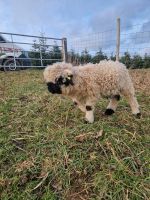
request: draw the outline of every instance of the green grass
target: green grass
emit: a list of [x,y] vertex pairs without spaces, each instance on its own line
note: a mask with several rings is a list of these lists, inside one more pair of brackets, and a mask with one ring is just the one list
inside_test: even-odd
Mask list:
[[[1,200],[18,200],[22,199],[27,200],[35,199],[50,200],[101,200],[109,199],[112,200],[133,200],[150,199],[150,188],[149,167],[150,155],[149,146],[150,138],[149,134],[150,130],[150,95],[139,90],[137,96],[142,112],[142,118],[138,119],[134,118],[126,101],[122,99],[116,113],[110,117],[105,117],[103,114],[108,102],[103,100],[97,104],[95,114],[95,122],[92,124],[83,124],[84,115],[77,109],[72,106],[72,102],[67,99],[63,99],[49,94],[42,78],[42,71],[27,70],[18,72],[0,72],[0,170],[1,174],[0,181]],[[76,136],[82,134],[91,132],[96,134],[99,130],[103,130],[103,134],[100,138],[88,137],[82,142],[75,141]]]

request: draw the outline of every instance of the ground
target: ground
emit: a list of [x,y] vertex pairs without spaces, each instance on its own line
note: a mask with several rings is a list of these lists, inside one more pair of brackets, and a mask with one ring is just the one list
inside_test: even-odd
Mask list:
[[0,174],[1,172],[0,182],[1,200],[18,200],[22,199],[29,200],[33,199],[52,200],[98,200],[102,199],[119,200],[146,200],[150,199],[149,170],[150,152],[148,147],[150,140],[149,132],[150,128],[150,70],[130,70],[137,93],[137,98],[141,107],[142,115],[141,119],[136,119],[131,113],[128,103],[123,98],[116,112],[113,116],[107,117],[103,114],[108,102],[107,100],[102,100],[97,104],[95,114],[96,118],[94,124],[84,124],[83,119],[83,114],[73,106],[70,100],[51,95],[47,90],[42,77],[42,70],[24,70],[16,72],[0,72]]

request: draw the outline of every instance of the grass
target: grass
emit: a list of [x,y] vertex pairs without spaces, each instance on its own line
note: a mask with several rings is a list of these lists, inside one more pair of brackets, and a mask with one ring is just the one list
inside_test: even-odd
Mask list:
[[[0,72],[0,169],[1,174],[0,179],[1,200],[18,200],[22,199],[29,200],[39,199],[46,200],[106,200],[146,200],[150,199],[150,188],[149,167],[150,155],[149,146],[150,138],[149,134],[150,126],[150,91],[149,70],[135,70],[131,71],[137,91],[137,96],[142,112],[142,118],[138,119],[134,118],[126,101],[122,99],[116,113],[110,117],[105,117],[103,114],[108,102],[104,99],[97,104],[95,114],[95,122],[92,124],[83,124],[83,114],[77,109],[72,106],[72,102],[67,99],[63,99],[49,94],[42,78],[42,71],[37,70],[27,70],[18,72]],[[101,137],[87,137],[82,142],[76,141],[76,136],[87,133],[97,134],[100,130],[104,131]]]

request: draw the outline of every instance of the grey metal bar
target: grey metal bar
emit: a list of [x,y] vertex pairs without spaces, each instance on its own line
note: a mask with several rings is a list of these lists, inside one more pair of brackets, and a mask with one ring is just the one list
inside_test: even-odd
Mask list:
[[[22,52],[35,53],[41,53],[39,51],[25,50],[20,49],[20,51],[16,49],[15,50],[14,48],[15,52],[20,52],[24,51]],[[54,53],[54,54],[58,55],[62,55],[62,53],[56,53],[58,52]],[[10,50],[3,50],[4,52],[8,52]],[[49,51],[47,50],[44,52],[49,53]],[[0,48],[1,48],[1,47],[0,46]]]
[[[22,44],[33,45],[34,43],[30,43],[18,42],[14,42],[14,44]],[[48,46],[46,47],[50,46],[53,47],[55,45],[46,45],[48,44],[44,45],[41,44],[42,45],[40,46]],[[57,45],[59,47],[63,47],[61,45]],[[12,43],[8,41],[6,42],[8,43]],[[35,44],[39,45],[40,45],[40,44],[37,43]],[[0,42],[1,43],[7,43],[3,42]]]
[[13,56],[15,67],[16,65],[15,52],[14,48],[13,37],[11,34],[11,39],[13,46],[13,55],[15,56]]
[[41,49],[41,44],[40,47],[40,56],[41,66],[43,66],[42,54]]
[[[23,66],[19,65],[21,66],[15,66],[18,68],[44,68],[48,66]],[[0,65],[0,68],[8,67],[10,66],[6,66]]]
[[36,38],[42,38],[54,40],[60,40],[60,41],[63,39],[57,38],[55,38],[45,37],[32,35],[20,34],[8,33],[4,32],[0,32],[0,34],[12,35],[21,36],[29,37]]
[[[42,59],[40,58],[16,58],[16,60],[40,60]],[[61,59],[45,59],[43,58],[42,60],[51,60],[49,61],[54,60],[63,60]]]

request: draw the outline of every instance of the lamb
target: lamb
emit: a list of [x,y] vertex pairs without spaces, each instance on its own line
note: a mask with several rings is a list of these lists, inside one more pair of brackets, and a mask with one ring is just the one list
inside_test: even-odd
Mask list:
[[112,115],[116,110],[120,97],[120,95],[124,96],[129,103],[133,114],[139,118],[140,114],[139,105],[135,96],[135,92],[131,78],[125,65],[117,61],[110,61],[104,60],[97,64],[92,64],[90,63],[83,66],[77,66],[73,67],[72,64],[66,63],[56,63],[44,69],[44,78],[47,85],[49,91],[53,94],[60,94],[67,97],[71,98],[76,105],[85,113],[85,118],[86,122],[93,123],[94,121],[94,110],[96,102],[102,97],[106,97],[110,99],[110,101],[105,112],[106,115]]

